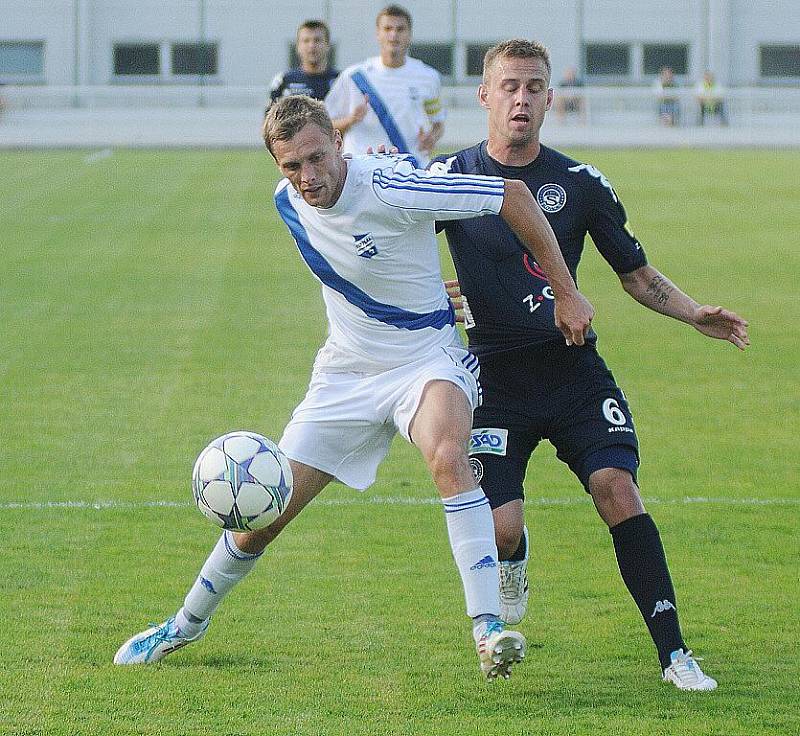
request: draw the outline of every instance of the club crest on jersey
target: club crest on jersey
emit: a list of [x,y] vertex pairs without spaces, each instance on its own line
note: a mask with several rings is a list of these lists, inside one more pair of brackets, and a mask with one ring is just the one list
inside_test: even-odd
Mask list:
[[537,192],[537,200],[542,210],[548,213],[554,213],[560,211],[565,206],[567,198],[566,191],[561,185],[554,183],[549,183],[540,187]]
[[483,454],[493,454],[505,456],[507,449],[508,430],[500,428],[477,428],[472,430],[471,435],[469,453],[470,455]]
[[377,254],[377,249],[374,244],[372,233],[364,233],[366,234],[354,235],[353,236],[355,243],[356,251],[358,256],[370,259]]

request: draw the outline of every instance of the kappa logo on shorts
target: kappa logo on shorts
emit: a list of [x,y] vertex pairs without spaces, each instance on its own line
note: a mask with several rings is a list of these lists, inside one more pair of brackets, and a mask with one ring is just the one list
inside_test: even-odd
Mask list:
[[489,454],[493,454],[505,456],[507,451],[508,430],[499,428],[478,428],[472,430],[471,435],[469,455],[472,455],[484,453]]
[[554,213],[559,211],[565,206],[567,198],[566,191],[561,185],[554,183],[550,183],[544,185],[538,189],[536,197],[538,203],[543,211],[549,213]]
[[377,248],[375,247],[373,237],[371,233],[359,234],[353,235],[355,243],[357,255],[366,258],[371,258],[377,254]]

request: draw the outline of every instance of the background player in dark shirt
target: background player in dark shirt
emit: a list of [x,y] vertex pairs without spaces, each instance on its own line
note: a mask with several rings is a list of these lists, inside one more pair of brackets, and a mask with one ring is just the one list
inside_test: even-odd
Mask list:
[[[664,679],[685,690],[712,690],[717,683],[701,671],[682,638],[673,587],[658,530],[644,507],[637,488],[638,443],[626,399],[595,347],[596,335],[590,332],[584,346],[567,346],[554,326],[551,295],[546,277],[500,220],[492,217],[443,224],[459,280],[470,347],[480,358],[484,403],[475,413],[471,452],[473,464],[493,508],[501,568],[501,600],[506,621],[518,622],[527,608],[527,543],[524,525],[522,485],[528,460],[539,441],[546,437],[590,493],[600,516],[609,526],[623,580],[639,608],[657,648]],[[488,110],[489,138],[483,143],[432,163],[430,168],[522,179],[527,184],[552,225],[568,266],[575,277],[587,232],[631,296],[650,309],[690,324],[704,335],[730,341],[742,350],[749,342],[744,319],[719,307],[701,306],[648,263],[644,251],[627,226],[626,212],[608,180],[596,168],[582,164],[540,144],[539,131],[553,98],[548,52],[543,46],[527,41],[508,41],[496,46],[486,54],[478,101]]]
[[280,97],[293,94],[302,94],[321,100],[325,97],[339,72],[329,67],[330,41],[330,32],[328,26],[321,20],[307,20],[298,27],[295,49],[301,65],[298,69],[287,70],[276,75],[271,84],[269,106]]

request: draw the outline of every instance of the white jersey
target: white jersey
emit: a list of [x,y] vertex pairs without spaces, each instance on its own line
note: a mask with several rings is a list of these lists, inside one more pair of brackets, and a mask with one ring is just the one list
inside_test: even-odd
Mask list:
[[421,168],[427,164],[430,156],[418,148],[417,137],[420,130],[429,131],[433,122],[443,122],[445,118],[441,103],[441,81],[437,70],[414,58],[407,58],[403,67],[393,68],[385,66],[378,56],[344,69],[325,97],[325,105],[332,119],[344,117],[350,114],[355,107],[363,102],[365,93],[369,96],[370,107],[363,120],[349,128],[344,137],[344,152],[356,155],[364,154],[370,145],[376,150],[378,145],[395,146],[402,152],[413,154]]
[[277,209],[289,229],[307,266],[322,284],[330,333],[315,362],[315,370],[375,374],[422,359],[438,348],[463,344],[455,327],[454,314],[442,282],[434,221],[472,218],[484,214],[498,214],[503,203],[504,183],[502,178],[459,174],[436,174],[415,168],[405,156],[360,156],[347,160],[348,169],[343,191],[331,208],[319,208],[308,205],[285,178],[278,184],[275,195]]

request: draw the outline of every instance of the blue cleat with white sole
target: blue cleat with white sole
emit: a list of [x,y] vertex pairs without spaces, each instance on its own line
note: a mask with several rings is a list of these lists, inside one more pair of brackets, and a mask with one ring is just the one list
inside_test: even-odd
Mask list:
[[158,662],[169,654],[193,642],[200,640],[206,633],[210,620],[205,621],[200,631],[192,637],[184,636],[178,628],[174,616],[160,625],[154,625],[150,628],[132,637],[119,648],[114,657],[114,663],[118,665],[149,664]]

